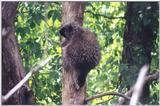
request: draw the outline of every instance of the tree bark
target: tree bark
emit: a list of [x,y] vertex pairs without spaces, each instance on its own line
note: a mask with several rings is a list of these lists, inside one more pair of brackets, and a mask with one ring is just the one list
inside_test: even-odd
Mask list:
[[[6,95],[24,76],[25,74],[24,68],[23,68],[20,55],[19,56],[18,45],[15,37],[14,24],[14,20],[16,15],[16,11],[18,2],[2,2],[2,95]],[[24,86],[14,94],[5,102],[2,104],[12,105],[10,104],[15,105],[26,104],[31,104],[33,103],[32,99],[33,96],[29,89]]]
[[[153,46],[153,42],[156,37],[156,34],[152,33],[154,32],[154,30],[153,26],[158,28],[157,25],[158,21],[158,17],[157,17],[154,15],[153,14],[157,13],[158,9],[158,3],[142,3],[130,2],[128,3],[127,4],[126,21],[126,25],[124,35],[124,39],[123,44],[124,42],[123,49],[122,58],[122,62],[121,62],[123,66],[121,66],[121,77],[120,75],[121,83],[121,89],[126,87],[129,89],[128,90],[133,86],[136,81],[137,77],[139,73],[140,68],[145,64],[150,64],[151,62],[151,53]],[[148,98],[149,98],[149,83],[146,83],[143,88],[142,97],[141,96],[142,103],[146,103]],[[151,9],[146,9],[149,8]],[[148,20],[148,24],[147,22]]]
[[[62,102],[63,106],[65,104],[77,104],[81,105],[84,104],[85,97],[86,91],[86,84],[78,89],[77,88],[74,81],[76,80],[78,76],[77,75],[77,70],[65,70],[63,67],[62,72]],[[82,26],[83,22],[83,17],[84,9],[85,7],[83,2],[62,2],[62,26],[67,23],[71,23],[72,22],[76,23],[81,26]]]
[[62,2],[62,26],[64,24],[73,22],[76,23],[81,26],[83,25],[83,18],[84,8],[85,10],[84,2]]

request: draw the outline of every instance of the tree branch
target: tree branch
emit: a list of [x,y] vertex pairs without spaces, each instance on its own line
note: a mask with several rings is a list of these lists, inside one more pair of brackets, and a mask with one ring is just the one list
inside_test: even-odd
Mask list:
[[[157,72],[154,73],[154,74],[146,76],[144,83],[144,84],[148,82],[151,82],[159,79],[159,72],[160,72],[158,69]],[[118,101],[117,105],[123,105],[124,104],[126,99],[120,97]],[[130,90],[129,90],[124,94],[127,96],[131,97],[133,91],[133,87],[131,87]]]
[[139,101],[141,94],[142,93],[145,80],[145,77],[149,68],[149,65],[144,65],[141,69],[138,77],[136,83],[134,87],[133,92],[129,105],[137,105],[137,104]]
[[158,71],[151,75],[148,75],[145,79],[145,83],[150,82],[157,80],[158,80],[159,76],[160,69],[159,71],[158,69]]
[[[132,95],[133,90],[133,86],[131,89],[124,94],[116,92],[110,92],[98,94],[90,97],[86,98],[85,103],[86,103],[94,99],[95,99],[105,96],[109,95],[120,96],[120,98],[118,104],[118,105],[122,105],[125,101],[126,99],[129,100],[130,100],[131,95]],[[145,79],[144,83],[146,83],[150,81],[158,80],[159,76],[159,71],[151,75],[148,75]],[[138,104],[140,104],[139,102]]]
[[118,96],[122,97],[128,100],[130,100],[130,97],[127,96],[121,93],[115,92],[109,92],[105,93],[99,94],[86,98],[85,102],[91,101],[91,100],[102,97],[107,95],[111,95]]
[[7,100],[19,89],[26,83],[26,80],[27,82],[29,78],[34,74],[39,71],[39,69],[43,67],[45,65],[51,60],[51,56],[50,55],[47,59],[43,60],[37,65],[33,68],[32,67],[30,71],[17,85],[13,88],[4,96],[2,96],[2,103],[3,103]]
[[103,14],[95,13],[89,10],[87,10],[84,12],[92,14],[94,16],[99,16],[110,19],[125,19],[125,17],[117,17],[107,16]]
[[106,101],[104,101],[96,103],[96,105],[100,105],[101,104],[106,103],[112,99],[114,98],[114,96],[112,97]]

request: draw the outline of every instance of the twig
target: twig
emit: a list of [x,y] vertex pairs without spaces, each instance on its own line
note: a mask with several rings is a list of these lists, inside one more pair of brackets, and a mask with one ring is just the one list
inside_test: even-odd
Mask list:
[[96,103],[96,105],[97,105],[101,104],[106,103],[112,99],[113,99],[114,96],[112,97],[106,101],[104,101]]
[[148,75],[145,79],[145,83],[150,82],[157,80],[158,80],[159,76],[159,71],[155,72],[154,74],[150,75]]
[[130,105],[137,105],[138,102],[140,97],[143,90],[144,83],[145,81],[145,77],[149,68],[149,65],[144,65],[141,69],[136,83],[134,87],[132,96],[130,101]]
[[[120,97],[118,101],[117,105],[123,105],[126,99],[121,97]],[[130,90],[125,93],[125,95],[131,97],[133,90],[133,88],[130,89]]]
[[24,85],[26,81],[34,74],[39,71],[39,69],[43,67],[45,65],[51,60],[51,56],[49,56],[49,57],[41,62],[36,66],[33,68],[32,67],[30,71],[17,85],[13,88],[4,96],[2,96],[2,103],[3,103],[9,99],[18,89],[22,87],[23,83]]
[[[88,102],[94,99],[102,97],[108,95],[120,96],[120,98],[118,102],[118,105],[122,105],[125,101],[126,99],[129,100],[130,100],[131,94],[132,96],[133,88],[132,86],[129,91],[128,91],[124,94],[115,92],[111,92],[99,94],[86,98],[85,102],[87,103]],[[159,77],[159,72],[157,72],[153,74],[148,76],[145,78],[145,82],[143,83],[147,83],[149,81],[153,81],[158,79]],[[138,104],[141,104],[139,101]]]
[[95,13],[89,10],[87,10],[84,12],[90,13],[95,16],[99,16],[110,19],[125,19],[125,17],[117,17],[107,16],[103,14]]
[[[148,82],[149,82],[153,81],[158,80],[159,76],[159,69],[157,72],[151,75],[146,76],[144,84]],[[130,90],[129,90],[124,94],[127,96],[131,97],[133,91],[133,87],[131,87]],[[123,105],[125,101],[125,99],[120,97],[118,101],[117,105]]]
[[119,96],[124,98],[128,100],[130,100],[130,97],[127,96],[121,93],[115,92],[109,92],[105,93],[99,94],[86,98],[85,102],[86,101],[87,102],[92,100],[98,98],[108,95],[110,95]]

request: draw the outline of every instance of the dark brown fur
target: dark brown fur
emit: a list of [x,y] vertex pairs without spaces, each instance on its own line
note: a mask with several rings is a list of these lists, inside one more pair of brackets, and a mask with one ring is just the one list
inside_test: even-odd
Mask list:
[[99,63],[100,59],[100,51],[99,46],[94,33],[91,32],[87,29],[82,28],[82,27],[77,25],[73,23],[69,23],[71,24],[64,25],[60,30],[60,34],[64,37],[62,42],[63,56],[63,68],[67,69],[65,70],[70,70],[70,68],[74,68],[74,69],[79,71],[78,84],[79,86],[83,86],[85,82],[86,77],[90,70],[94,68]]

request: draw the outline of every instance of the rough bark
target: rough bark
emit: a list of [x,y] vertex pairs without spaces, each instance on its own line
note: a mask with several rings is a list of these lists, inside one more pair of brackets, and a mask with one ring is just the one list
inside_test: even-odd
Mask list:
[[[153,28],[151,28],[157,24],[152,14],[157,12],[158,7],[157,3],[142,3],[130,2],[128,3],[127,4],[126,21],[126,25],[124,35],[124,39],[123,44],[124,42],[122,57],[122,62],[120,62],[124,65],[121,68],[121,88],[126,87],[128,88],[128,91],[132,85],[133,86],[137,78],[139,71],[140,68],[145,64],[150,64],[151,62],[151,53],[153,46],[153,42],[156,37],[154,33],[153,32]],[[142,97],[141,96],[142,103],[146,103],[149,96],[149,83],[146,83],[143,88]],[[145,22],[145,20],[150,20],[151,22],[149,23]],[[137,13],[140,11],[141,11],[141,13]],[[150,8],[148,11],[147,8]],[[140,16],[142,15],[143,17]]]
[[85,5],[84,7],[84,2],[62,2],[62,26],[64,24],[73,22],[76,23],[81,26],[83,25],[83,16]]
[[[18,2],[2,2],[2,40],[2,95],[6,95],[24,76],[25,74],[24,68],[23,68],[20,55],[19,56],[18,45],[15,37],[14,24],[14,19],[16,15],[16,11]],[[19,104],[32,104],[30,100],[31,100],[33,96],[31,92],[24,86],[14,94],[4,103],[2,104],[8,104],[12,105]]]
[[[80,105],[84,104],[85,97],[86,91],[86,84],[78,89],[77,88],[74,81],[76,81],[76,80],[78,76],[77,75],[77,70],[73,69],[74,70],[68,70],[62,69],[62,102],[63,106],[65,104],[78,104]],[[82,2],[62,2],[62,26],[67,23],[73,22],[78,24],[78,25],[82,26],[83,22],[84,5],[84,3]]]

